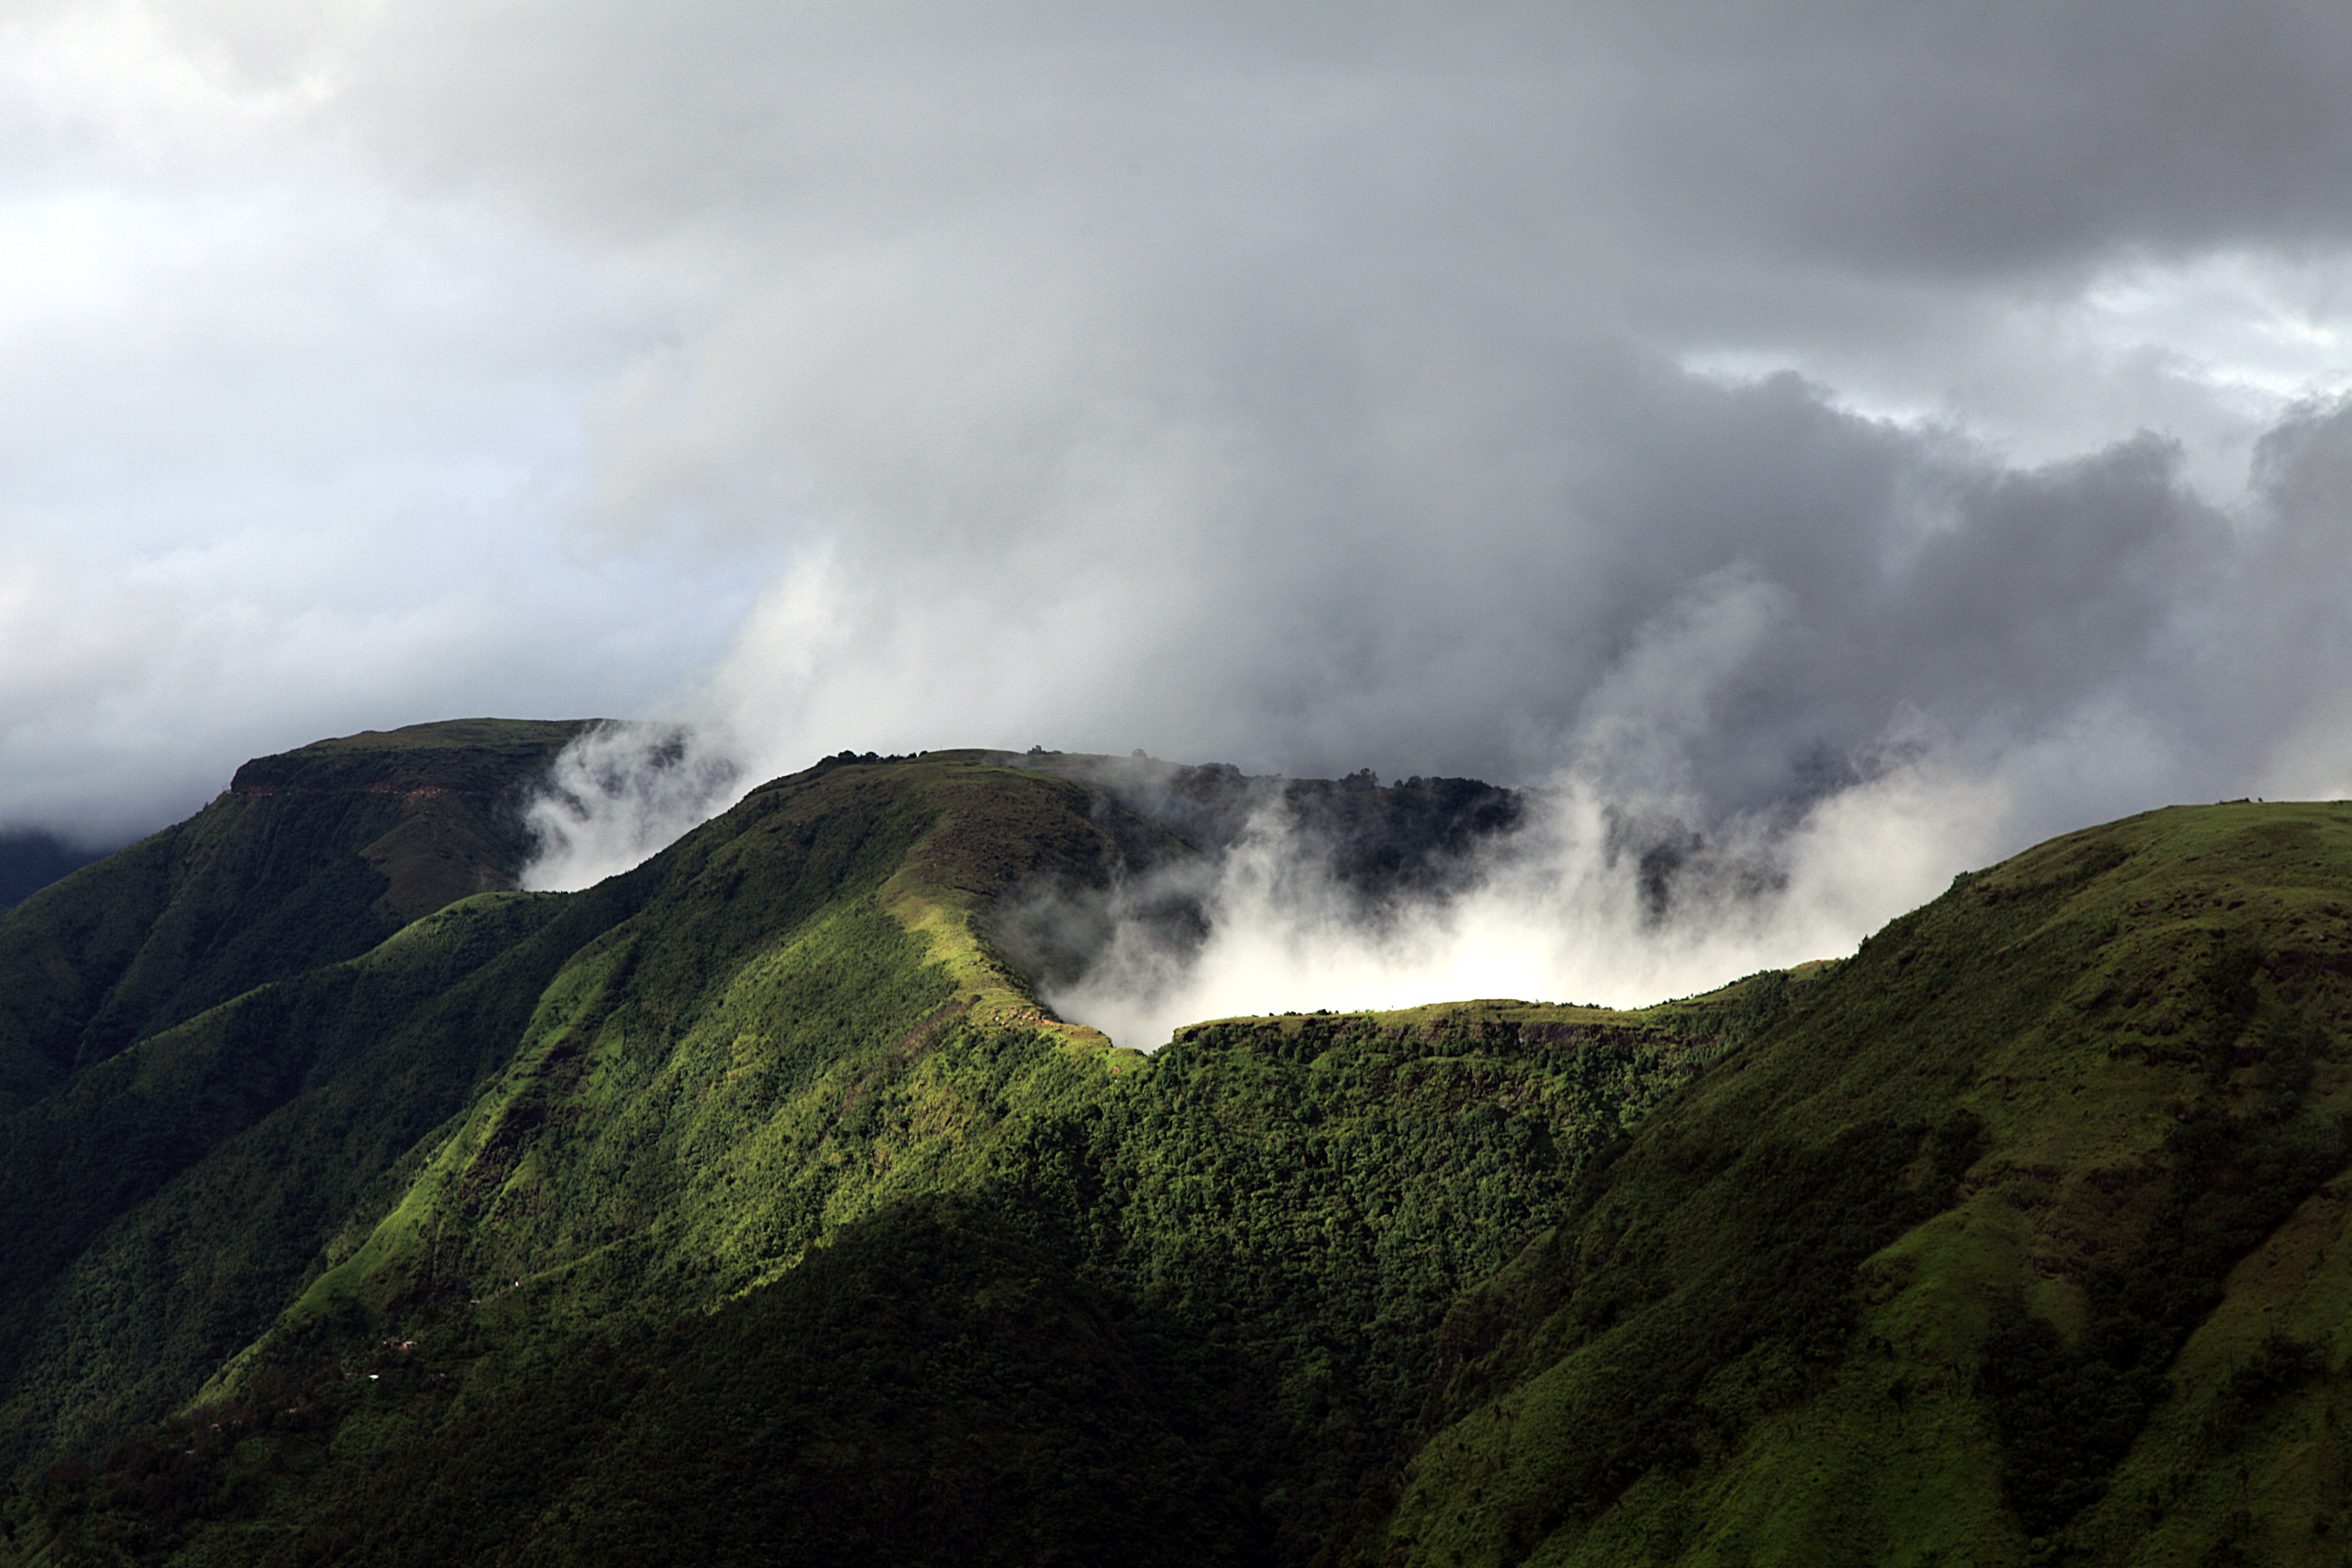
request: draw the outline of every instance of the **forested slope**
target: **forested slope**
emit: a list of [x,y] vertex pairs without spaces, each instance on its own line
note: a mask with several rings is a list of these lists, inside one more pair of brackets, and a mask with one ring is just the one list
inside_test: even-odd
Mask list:
[[246,764],[228,791],[195,817],[44,889],[0,920],[0,1037],[13,1051],[15,1102],[0,1101],[0,1233],[10,1239],[0,1283],[0,1468],[166,1413],[274,1315],[330,1225],[425,1131],[451,1113],[522,1022],[499,1011],[516,972],[550,973],[541,926],[575,927],[611,894],[570,908],[520,897],[418,924],[403,942],[362,958],[407,921],[485,887],[512,887],[528,848],[517,805],[578,724],[467,721],[347,738]]
[[226,792],[196,816],[38,890],[0,918],[0,1114],[56,1090],[77,1070],[259,984],[362,953],[405,923],[471,893],[512,886],[530,848],[520,814],[520,795],[585,723],[478,720],[451,721],[325,742],[241,767]]

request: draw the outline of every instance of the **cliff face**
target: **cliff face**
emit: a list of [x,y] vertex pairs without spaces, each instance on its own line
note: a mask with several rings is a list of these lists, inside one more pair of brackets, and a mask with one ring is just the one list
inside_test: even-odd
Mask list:
[[475,892],[510,888],[530,851],[518,810],[520,795],[586,723],[468,720],[330,740],[245,764],[226,793],[195,816],[37,892],[0,919],[0,1113],[58,1089],[73,1072],[255,986],[360,954],[407,922]]

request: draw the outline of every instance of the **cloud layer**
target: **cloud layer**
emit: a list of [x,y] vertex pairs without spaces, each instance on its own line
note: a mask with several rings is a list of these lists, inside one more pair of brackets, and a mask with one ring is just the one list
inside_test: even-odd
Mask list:
[[[0,823],[116,837],[190,809],[245,756],[329,734],[476,711],[650,718],[692,724],[683,779],[768,777],[836,750],[1044,745],[1233,761],[1255,772],[1466,774],[1538,784],[1770,851],[1791,871],[1772,930],[1834,947],[1967,865],[2053,831],[2181,797],[2352,793],[2352,704],[2340,695],[2352,563],[2352,17],[2334,4],[1982,5],[841,5],[45,0],[0,20]],[[600,758],[577,758],[568,880],[656,840],[695,808],[639,794],[598,817]],[[1653,974],[1657,986],[1764,952],[1755,942]]]

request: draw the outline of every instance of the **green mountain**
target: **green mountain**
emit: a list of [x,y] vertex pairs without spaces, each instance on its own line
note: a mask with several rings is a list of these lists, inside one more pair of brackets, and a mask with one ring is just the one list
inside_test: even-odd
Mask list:
[[633,872],[576,895],[516,893],[516,798],[574,728],[472,723],[329,742],[251,764],[205,815],[46,889],[0,921],[0,1004],[16,1077],[0,1126],[0,1443],[17,1488],[0,1512],[0,1563],[2334,1563],[2347,1551],[2339,1335],[2352,973],[2352,807],[2235,805],[2161,812],[2067,837],[1974,877],[1870,939],[1857,957],[1635,1013],[1504,1001],[1202,1023],[1148,1057],[1051,1016],[1038,981],[1084,961],[1121,891],[1217,847],[1268,799],[1319,825],[1366,902],[1462,876],[1465,848],[1516,820],[1517,797],[1462,780],[1264,784],[1223,770],[982,752],[837,758],[766,786]]
[[510,888],[530,847],[517,808],[523,789],[583,725],[468,721],[352,737],[251,763],[205,812],[37,892],[0,921],[0,1232],[9,1236],[8,1266],[0,1275],[0,1466],[165,1415],[205,1372],[251,1339],[301,1276],[320,1226],[335,1224],[368,1182],[459,1104],[512,1020],[475,1002],[464,981],[554,911],[528,900],[479,920],[405,965],[363,957],[418,917],[484,888]]
[[2241,805],[2162,811],[2061,838],[1977,876],[1885,929],[1743,1051],[1675,1098],[1535,1244],[1453,1308],[1423,1440],[1381,1533],[1387,1560],[1412,1563],[2338,1563],[2346,1556],[2347,1194],[2346,1022],[2352,1021],[2352,807]]
[[241,767],[226,793],[195,816],[35,892],[0,923],[0,1111],[50,1093],[77,1069],[258,985],[363,952],[404,925],[471,892],[510,887],[529,849],[515,794],[543,771],[561,747],[588,724],[472,720],[331,740]]

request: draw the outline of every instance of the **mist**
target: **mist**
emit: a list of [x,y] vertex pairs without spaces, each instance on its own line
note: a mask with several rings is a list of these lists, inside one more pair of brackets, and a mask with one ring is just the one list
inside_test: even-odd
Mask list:
[[594,725],[564,748],[522,804],[523,824],[536,848],[519,879],[527,890],[576,890],[632,868],[741,796],[740,766],[709,746],[707,738],[678,724],[609,723]]
[[[1328,758],[1396,773],[1460,772],[1529,788],[1529,821],[1486,845],[1460,885],[1367,911],[1331,881],[1327,847],[1268,810],[1201,864],[1131,888],[1130,910],[1184,896],[1206,924],[1205,939],[1169,945],[1161,923],[1100,910],[1115,934],[1085,973],[1047,986],[1052,1005],[1128,1043],[1157,1045],[1176,1024],[1228,1014],[1397,1005],[1478,994],[1639,1005],[1811,959],[1835,957],[1952,879],[2054,833],[2177,800],[2347,794],[2352,710],[2323,673],[2342,652],[2351,412],[2334,399],[2291,405],[2251,452],[2245,486],[2225,509],[2195,488],[2178,445],[2139,435],[2069,460],[2025,468],[1948,428],[1861,416],[1791,374],[1731,384],[1655,364],[1610,384],[1619,426],[1545,449],[1580,479],[1519,500],[1469,474],[1495,553],[1456,551],[1409,502],[1366,506],[1321,539],[1158,577],[1113,615],[1079,571],[964,609],[948,579],[984,571],[977,558],[811,562],[770,592],[675,745],[738,790],[837,750],[1036,743],[1110,752],[1171,732],[1258,774]],[[625,771],[575,799],[538,886],[628,863],[733,797],[644,788]],[[1077,561],[1118,538],[1081,512],[1058,519],[1057,547]],[[1660,850],[1684,858],[1664,908],[1643,885]],[[1196,605],[1190,627],[1152,597]]]
[[[1534,795],[1527,825],[1480,847],[1462,890],[1412,894],[1371,907],[1331,874],[1327,848],[1269,809],[1210,863],[1149,874],[1109,900],[1110,935],[1076,981],[1045,989],[1063,1016],[1097,1027],[1119,1043],[1152,1050],[1189,1022],[1268,1012],[1398,1008],[1446,1000],[1507,998],[1634,1007],[1703,992],[1758,971],[1845,955],[1860,934],[1941,890],[1948,865],[1977,849],[1998,812],[1978,791],[1908,770],[1838,795],[1778,833],[1743,823],[1717,839],[1661,836],[1662,819],[1636,822],[1580,784]],[[1175,937],[1150,913],[1177,897],[1199,910],[1205,933]]]

